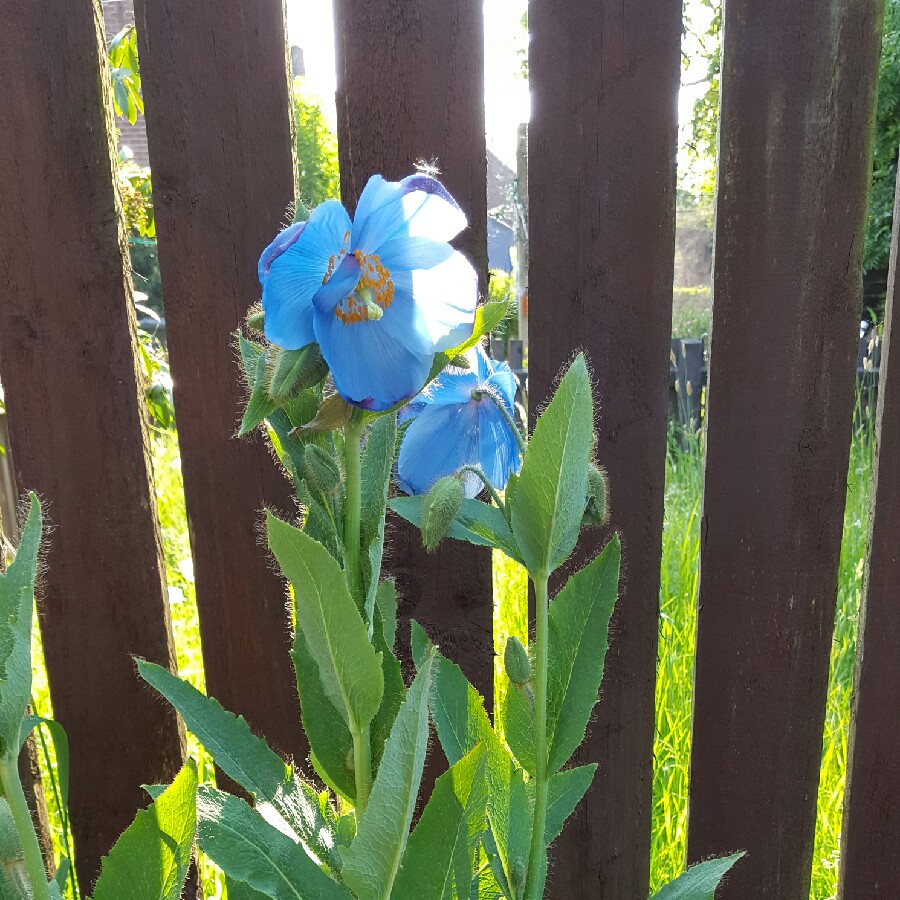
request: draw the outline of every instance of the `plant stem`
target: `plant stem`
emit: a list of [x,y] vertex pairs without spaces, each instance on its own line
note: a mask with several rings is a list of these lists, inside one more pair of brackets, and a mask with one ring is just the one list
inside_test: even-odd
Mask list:
[[0,758],[0,782],[9,805],[19,838],[23,848],[26,866],[31,884],[34,900],[50,900],[49,886],[44,862],[34,825],[21,783],[15,757],[7,754]]
[[546,851],[544,836],[548,797],[547,704],[549,611],[548,606],[548,574],[541,574],[534,577],[536,606],[535,655],[535,738],[534,742],[535,760],[535,805],[525,893],[525,900],[541,900],[543,892],[540,874]]
[[481,469],[475,466],[466,465],[459,469],[457,473],[470,473],[479,478],[483,485],[488,491],[497,507],[506,514],[506,510],[505,505],[497,492]]
[[[345,482],[344,539],[344,553],[345,573],[351,594],[360,604],[365,614],[365,602],[361,581],[360,562],[361,466],[360,445],[364,424],[355,414],[344,428]],[[356,791],[356,816],[358,822],[367,805],[371,782],[371,759],[370,730],[368,726],[362,730],[352,729],[354,757],[354,772]],[[371,641],[373,624],[370,620],[367,624]]]

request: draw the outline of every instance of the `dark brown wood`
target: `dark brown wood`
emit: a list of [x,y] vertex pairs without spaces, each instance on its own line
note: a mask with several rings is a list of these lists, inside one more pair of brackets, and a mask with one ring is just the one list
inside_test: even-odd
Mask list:
[[155,499],[150,483],[147,438],[134,354],[135,330],[130,280],[123,264],[124,241],[113,175],[114,153],[109,116],[108,73],[101,66],[101,20],[98,2],[61,4],[42,0],[0,0],[0,229],[0,357],[17,485],[41,493],[53,531],[48,534],[39,612],[55,716],[67,730],[71,749],[71,814],[79,879],[86,894],[98,871],[100,860],[146,800],[140,784],[170,781],[181,765],[182,741],[174,714],[139,682],[131,658],[132,653],[174,667],[174,661]]
[[[486,157],[483,88],[483,21],[481,0],[335,0],[338,70],[338,120],[343,199],[351,210],[372,173],[396,180],[413,172],[418,161],[435,162],[442,181],[467,213],[469,225],[457,244],[472,260],[486,285],[487,253]],[[447,541],[434,554],[424,552],[418,531],[391,517],[384,569],[397,577],[402,619],[417,619],[482,692],[490,695],[493,675],[491,561],[489,552]],[[408,627],[401,625],[399,638],[408,642]]]
[[582,563],[617,530],[623,538],[626,577],[611,628],[612,638],[597,716],[577,760],[600,762],[594,784],[552,853],[550,896],[566,900],[603,897],[644,900],[648,894],[655,681],[674,249],[674,212],[681,21],[680,0],[580,0],[530,3],[532,119],[529,129],[530,326],[530,408],[532,419],[549,397],[557,374],[576,348],[585,348],[593,370],[599,441],[595,455],[610,473],[611,527],[586,534],[577,558]]
[[[740,849],[748,851],[720,893],[722,900],[795,900],[808,896],[827,683],[846,486],[861,297],[860,259],[865,228],[881,10],[880,0],[729,0],[725,7],[710,383],[708,406],[688,847],[689,861]],[[762,346],[767,364],[758,365]]]
[[898,268],[900,261],[900,182],[895,203],[884,341],[881,358],[872,500],[866,570],[858,634],[855,681],[843,823],[839,900],[891,900],[897,893],[897,874],[900,869],[900,720],[891,712],[900,708],[900,620],[897,615],[897,600],[900,589],[900,372],[900,348],[895,348],[896,359],[890,361],[891,346],[900,339],[894,328],[900,328],[896,316],[900,315]]
[[235,435],[245,397],[231,335],[260,294],[256,273],[258,256],[284,223],[294,189],[283,5],[281,0],[153,0],[137,0],[136,11],[168,339],[208,692],[227,708],[241,714],[281,752],[306,756],[289,653],[290,627],[283,582],[271,566],[259,532],[263,506],[285,511],[293,508],[289,484],[270,457],[259,434],[237,441]]

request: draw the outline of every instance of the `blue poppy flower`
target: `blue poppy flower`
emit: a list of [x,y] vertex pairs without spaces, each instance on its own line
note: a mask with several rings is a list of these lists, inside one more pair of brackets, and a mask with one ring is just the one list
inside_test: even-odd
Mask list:
[[348,402],[367,409],[382,410],[415,396],[425,384],[436,352],[460,345],[472,332],[477,295],[477,277],[471,264],[447,242],[467,225],[465,216],[446,189],[434,178],[417,174],[395,183],[375,175],[369,180],[360,198],[354,222],[339,201],[327,200],[313,210],[307,221],[286,228],[263,253],[258,264],[267,339],[284,349],[298,349],[317,340],[338,392]]
[[[425,494],[440,479],[468,466],[480,469],[493,487],[498,490],[505,488],[510,474],[519,471],[521,464],[518,441],[510,419],[514,415],[515,377],[506,362],[491,360],[479,346],[470,355],[472,369],[448,368],[415,403],[406,408],[405,415],[413,418],[402,440],[397,467],[397,482],[407,494]],[[465,495],[473,499],[483,487],[481,480],[471,472],[464,475]],[[497,403],[501,404],[510,418],[503,414]]]

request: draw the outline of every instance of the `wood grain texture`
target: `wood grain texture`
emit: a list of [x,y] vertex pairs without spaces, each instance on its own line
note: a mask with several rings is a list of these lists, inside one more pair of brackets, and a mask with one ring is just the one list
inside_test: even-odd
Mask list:
[[895,201],[884,341],[881,360],[868,554],[859,623],[854,696],[850,732],[841,853],[839,900],[889,900],[897,894],[897,873],[900,869],[900,718],[892,713],[900,708],[900,618],[896,615],[900,576],[900,353],[897,317],[900,313],[898,271],[900,248],[900,182]]
[[[477,0],[335,0],[338,77],[337,99],[342,192],[345,204],[352,210],[369,177],[377,172],[392,180],[411,174],[418,161],[435,162],[443,182],[469,217],[469,227],[454,243],[469,256],[486,285],[487,251],[486,147],[484,129],[482,4]],[[401,601],[399,639],[408,643],[410,617],[423,624],[446,655],[456,661],[482,693],[490,697],[493,675],[491,561],[488,551],[449,541],[429,555],[424,551],[418,531],[390,515],[384,570],[397,577]]]
[[[708,406],[688,844],[689,861],[739,849],[748,851],[718,895],[724,900],[793,900],[808,896],[814,836],[815,812],[845,496],[861,300],[860,260],[865,226],[881,13],[879,0],[794,0],[762,4],[749,0],[729,0],[725,8],[710,380]],[[759,346],[766,346],[766,367],[758,366]]]
[[231,335],[260,294],[256,273],[259,254],[283,225],[294,188],[283,8],[282,0],[153,0],[138,0],[136,9],[163,290],[207,687],[226,708],[243,715],[280,752],[306,756],[290,656],[290,625],[283,582],[270,565],[261,529],[261,511],[265,505],[284,512],[293,509],[290,486],[265,448],[260,434],[239,441],[235,436],[245,396]]
[[624,543],[624,571],[599,706],[578,761],[600,763],[594,784],[551,854],[550,897],[563,899],[604,897],[643,900],[648,895],[655,681],[674,248],[674,214],[681,5],[677,0],[581,0],[565,3],[534,0],[530,5],[532,116],[529,132],[530,324],[530,406],[532,419],[550,396],[556,375],[578,347],[586,350],[593,370],[599,442],[594,455],[610,474],[611,526],[585,535],[575,560],[581,565],[618,530]]
[[101,70],[101,21],[98,3],[0,0],[0,231],[0,357],[17,485],[41,493],[52,529],[47,536],[39,613],[55,716],[67,730],[71,749],[71,814],[79,879],[86,894],[99,870],[100,860],[147,799],[140,784],[170,781],[180,768],[183,746],[175,716],[140,683],[131,660],[132,653],[171,667],[174,661],[155,499],[150,485],[147,437],[134,355],[135,328],[130,281],[123,263],[125,248],[114,181],[107,70]]

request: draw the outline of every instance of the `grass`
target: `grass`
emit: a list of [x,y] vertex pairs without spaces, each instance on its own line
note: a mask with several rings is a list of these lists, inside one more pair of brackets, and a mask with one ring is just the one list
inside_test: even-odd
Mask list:
[[[663,538],[661,579],[651,879],[655,890],[682,871],[685,857],[696,591],[698,582],[699,520],[703,462],[697,446],[683,450],[674,441],[667,458],[666,487],[666,514]],[[853,668],[868,511],[868,492],[871,469],[871,441],[858,436],[852,447],[826,721],[819,795],[811,900],[829,900],[835,896]],[[181,674],[202,691],[204,684],[199,628],[177,440],[172,431],[154,433],[154,471],[178,663]],[[524,638],[527,583],[522,568],[495,553],[494,588],[496,601],[495,634],[502,648],[508,633]],[[40,715],[53,715],[38,639],[35,644],[35,706]],[[207,897],[216,900],[224,895],[221,877],[210,863],[201,861]],[[212,762],[190,737],[189,752],[199,761],[205,778],[212,778]],[[60,849],[62,838],[59,814],[51,802],[51,815]]]

